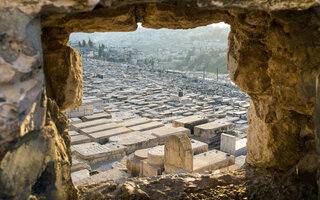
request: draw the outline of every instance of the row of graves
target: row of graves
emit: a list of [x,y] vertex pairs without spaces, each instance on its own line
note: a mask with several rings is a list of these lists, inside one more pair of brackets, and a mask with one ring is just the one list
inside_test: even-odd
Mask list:
[[108,112],[104,111],[105,103],[102,98],[94,97],[89,97],[84,99],[83,104],[76,108],[66,112],[70,119],[69,133],[71,137],[71,148],[73,156],[72,167],[72,179],[76,185],[85,183],[89,183],[112,179],[121,183],[128,177],[135,176],[152,176],[169,173],[200,173],[206,171],[214,171],[218,170],[222,171],[234,169],[240,166],[243,162],[246,151],[246,139],[239,137],[234,130],[235,126],[232,122],[208,118],[202,115],[181,116],[170,123],[165,123],[162,119],[142,117],[130,112],[117,111],[113,112]]
[[73,180],[76,185],[91,182],[98,182],[102,180],[110,179],[120,182],[131,176],[151,176],[169,173],[187,172],[192,173],[198,173],[206,171],[223,171],[237,168],[244,163],[246,152],[246,135],[247,123],[246,114],[250,99],[235,86],[231,84],[212,81],[202,81],[185,73],[165,71],[157,71],[135,67],[126,67],[111,65],[104,61],[84,58],[82,61],[83,65],[83,92],[84,96],[82,106],[66,111],[70,121],[69,133],[71,137],[71,147],[73,156],[72,173]]
[[103,61],[91,59],[85,59],[83,61],[84,75],[84,84],[83,92],[88,99],[98,98],[103,102],[107,112],[111,113],[123,111],[133,114],[137,116],[151,119],[160,120],[166,124],[170,123],[178,118],[196,115],[200,115],[211,120],[216,120],[229,122],[235,125],[235,130],[244,135],[247,128],[247,110],[249,106],[249,99],[247,95],[239,90],[235,85],[231,84],[220,83],[215,81],[206,81],[181,73],[161,72],[144,69],[137,67],[127,67],[115,66],[108,64]]

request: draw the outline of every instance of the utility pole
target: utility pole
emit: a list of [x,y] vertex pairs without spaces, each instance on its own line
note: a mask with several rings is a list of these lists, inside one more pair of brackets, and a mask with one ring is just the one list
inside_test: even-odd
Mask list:
[[203,81],[205,81],[205,65],[203,65]]
[[218,80],[218,67],[217,69],[217,82]]

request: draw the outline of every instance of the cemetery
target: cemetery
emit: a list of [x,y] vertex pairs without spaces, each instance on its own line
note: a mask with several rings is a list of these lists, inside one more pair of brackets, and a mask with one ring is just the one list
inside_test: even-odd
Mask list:
[[[64,111],[69,118],[69,134],[71,138],[71,149],[73,153],[72,177],[75,184],[91,181],[100,176],[118,178],[125,178],[138,176],[145,177],[174,173],[200,173],[208,171],[222,172],[237,169],[244,163],[246,152],[246,135],[247,125],[246,114],[249,104],[249,98],[230,82],[208,78],[203,80],[199,75],[187,72],[155,70],[145,67],[131,65],[126,67],[118,64],[91,58],[83,57],[83,103],[78,107]],[[117,169],[119,177],[104,175]],[[95,171],[94,175],[90,175],[90,171]]]

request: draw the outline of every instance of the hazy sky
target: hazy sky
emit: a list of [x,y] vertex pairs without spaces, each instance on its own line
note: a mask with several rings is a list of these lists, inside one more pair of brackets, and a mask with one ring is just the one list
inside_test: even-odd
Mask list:
[[219,23],[211,24],[211,26],[216,27],[229,27],[230,25],[223,22],[221,22]]

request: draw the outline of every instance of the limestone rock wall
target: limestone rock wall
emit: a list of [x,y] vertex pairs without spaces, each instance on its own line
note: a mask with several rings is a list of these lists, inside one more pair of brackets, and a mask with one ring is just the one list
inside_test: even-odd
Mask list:
[[0,187],[0,198],[23,199],[31,195],[50,199],[74,199],[77,195],[70,178],[70,167],[71,163],[68,137],[66,132],[67,120],[60,112],[65,109],[77,106],[81,103],[82,93],[81,56],[66,43],[71,32],[82,31],[86,32],[101,31],[134,31],[137,27],[137,22],[142,22],[143,26],[151,28],[190,28],[222,21],[229,23],[232,27],[229,39],[228,67],[231,78],[241,89],[249,94],[252,100],[248,115],[249,124],[248,137],[248,154],[247,161],[251,166],[285,170],[295,167],[299,170],[314,173],[318,156],[315,152],[315,133],[313,113],[315,106],[315,78],[319,73],[320,54],[319,47],[319,0],[284,0],[280,1],[246,0],[229,1],[225,0],[208,1],[204,0],[193,1],[143,0],[126,1],[112,0],[83,0],[79,1],[57,0],[32,1],[22,0],[1,0],[0,5]]
[[50,99],[45,100],[47,110],[45,124],[40,130],[29,131],[27,135],[14,145],[10,146],[9,150],[3,156],[0,163],[0,199],[25,199],[29,198],[48,199],[77,199],[77,192],[72,184],[70,170],[71,160],[70,139],[67,133],[68,120],[66,116],[60,113],[56,103]]
[[53,29],[43,29],[42,34],[43,47],[44,69],[45,74],[46,78],[46,88],[47,96],[55,100],[61,110],[69,109],[76,107],[82,103],[82,72],[81,55],[75,50],[71,47],[67,45],[68,39],[69,34],[59,29],[51,30]]
[[[229,38],[228,67],[232,80],[244,91],[251,96],[251,105],[247,115],[249,124],[247,150],[248,148],[247,162],[254,166],[280,169],[284,170],[292,166],[308,153],[315,155],[315,140],[313,114],[315,103],[315,78],[320,72],[320,47],[318,42],[320,38],[320,31],[315,31],[319,25],[319,9],[314,8],[307,11],[288,11],[267,13],[259,11],[255,12],[232,11],[231,13],[235,18],[232,24],[233,28]],[[315,164],[309,163],[312,170],[316,168]]]

